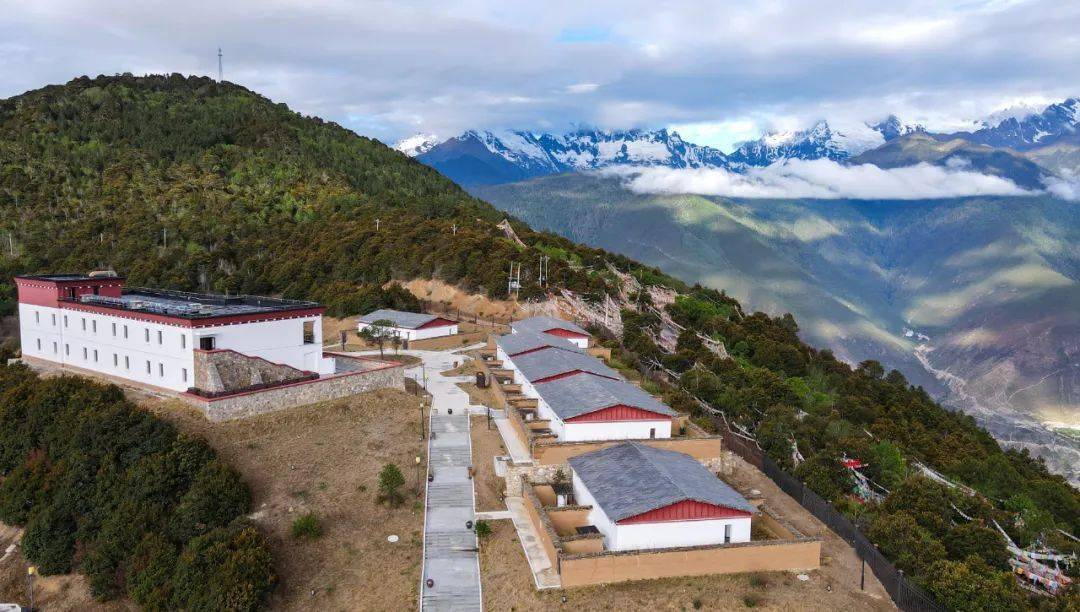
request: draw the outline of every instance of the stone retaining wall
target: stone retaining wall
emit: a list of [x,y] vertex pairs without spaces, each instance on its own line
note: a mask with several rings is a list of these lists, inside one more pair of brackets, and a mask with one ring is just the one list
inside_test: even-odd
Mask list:
[[332,400],[384,388],[404,389],[404,366],[396,363],[380,362],[386,364],[370,369],[327,376],[312,380],[286,384],[270,388],[209,399],[190,394],[182,394],[186,400],[201,409],[210,421],[222,421],[248,417],[292,407]]
[[274,363],[262,358],[242,354],[233,350],[221,349],[217,350],[194,350],[194,388],[213,394],[235,391],[241,391],[255,386],[286,382],[310,377],[311,373],[300,370],[287,365]]

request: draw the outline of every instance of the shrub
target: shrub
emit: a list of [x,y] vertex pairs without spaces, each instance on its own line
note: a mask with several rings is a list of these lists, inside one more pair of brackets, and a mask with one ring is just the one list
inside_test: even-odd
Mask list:
[[172,596],[171,578],[175,570],[178,556],[176,549],[169,540],[159,534],[147,534],[133,552],[126,569],[128,592],[134,601],[147,610],[162,610],[167,609]]
[[379,489],[378,502],[387,502],[392,506],[399,506],[403,501],[403,496],[399,490],[405,483],[405,479],[399,468],[395,464],[389,463],[384,466],[379,475]]
[[75,524],[72,517],[51,506],[33,516],[27,524],[21,545],[24,555],[35,562],[42,575],[61,574],[69,572],[72,566],[72,555],[75,542]]
[[292,536],[296,538],[305,538],[314,539],[322,536],[322,528],[315,514],[309,512],[299,517],[293,521],[291,528]]
[[490,525],[487,521],[483,520],[477,520],[474,527],[476,535],[481,539],[485,539],[492,534],[492,529]]
[[171,608],[191,610],[225,610],[239,612],[256,610],[262,598],[276,580],[266,542],[256,528],[241,518],[227,527],[217,529],[190,541],[179,556],[173,576]]
[[223,462],[216,459],[204,464],[190,488],[181,499],[175,510],[169,525],[169,533],[174,540],[185,541],[219,527],[225,526],[236,517],[246,513],[250,505],[250,494],[237,473]]

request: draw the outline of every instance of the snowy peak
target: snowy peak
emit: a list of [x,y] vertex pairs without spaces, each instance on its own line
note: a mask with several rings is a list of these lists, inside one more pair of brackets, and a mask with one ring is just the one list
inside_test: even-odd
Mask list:
[[1070,98],[1063,102],[1049,105],[1039,113],[1029,109],[1020,109],[1025,112],[1010,112],[999,114],[984,122],[985,127],[966,136],[974,142],[996,147],[1006,147],[1021,150],[1052,144],[1063,139],[1075,138],[1080,128],[1080,99]]
[[467,185],[490,184],[510,178],[517,180],[550,174],[598,169],[617,165],[658,166],[679,168],[727,167],[727,159],[720,150],[685,142],[677,133],[666,130],[623,130],[609,131],[583,129],[560,135],[546,133],[538,134],[521,131],[485,131],[471,130],[437,145],[419,156],[419,160],[438,169],[460,183]]
[[414,135],[400,140],[392,146],[393,148],[411,157],[415,157],[431,150],[439,141],[437,136],[428,134],[418,133]]
[[731,161],[742,166],[765,166],[784,159],[801,159],[805,160],[824,159],[842,161],[874,148],[905,134],[924,130],[921,126],[903,124],[897,117],[891,116],[876,124],[857,123],[831,125],[826,120],[820,120],[807,130],[768,133],[759,139],[741,144],[730,156]]

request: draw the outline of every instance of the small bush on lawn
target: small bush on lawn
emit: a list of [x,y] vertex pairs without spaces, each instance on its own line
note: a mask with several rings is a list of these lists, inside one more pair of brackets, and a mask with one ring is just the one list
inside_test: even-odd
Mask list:
[[314,539],[322,536],[322,529],[315,514],[310,512],[299,517],[292,522],[291,531],[293,537]]
[[477,536],[481,539],[486,538],[492,534],[492,529],[490,525],[487,521],[483,520],[478,520],[475,524],[475,532]]
[[377,499],[381,503],[385,502],[395,507],[403,503],[404,499],[399,489],[405,484],[405,479],[399,468],[394,463],[389,463],[384,466],[379,475],[379,494]]

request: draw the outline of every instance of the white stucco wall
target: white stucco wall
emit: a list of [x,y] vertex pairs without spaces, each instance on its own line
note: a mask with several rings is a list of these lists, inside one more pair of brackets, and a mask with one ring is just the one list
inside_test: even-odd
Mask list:
[[729,543],[749,542],[751,532],[751,518],[719,519],[642,523],[619,525],[610,520],[575,473],[572,478],[577,504],[593,506],[588,519],[605,536],[605,549],[619,551],[711,545],[725,543],[725,525],[731,525]]
[[[397,327],[387,327],[394,335],[405,340],[412,341],[454,335],[458,334],[458,324],[440,326],[423,329],[409,329]],[[360,332],[371,325],[367,323],[359,322],[357,327]]]
[[630,439],[671,438],[671,419],[657,419],[659,420],[635,421],[581,422],[563,423],[563,433],[560,437],[560,441],[584,441]]
[[[20,304],[19,311],[22,354],[176,391],[185,391],[193,384],[194,352],[202,336],[214,336],[217,349],[228,349],[306,370],[319,371],[327,367],[322,358],[321,327],[320,317],[247,323],[195,329],[128,318],[124,316]],[[303,321],[313,321],[315,343],[303,343]]]
[[[214,336],[216,349],[230,349],[247,355],[260,357],[272,362],[284,364],[298,369],[320,372],[322,363],[322,334],[321,317],[314,316],[302,318],[255,322],[199,328],[194,330],[197,347],[199,337]],[[314,342],[307,344],[303,342],[304,322],[313,322]]]
[[[24,355],[43,359],[137,382],[184,392],[193,383],[193,338],[191,329],[125,318],[112,315],[20,304],[20,328]],[[39,351],[37,343],[39,338],[43,342]],[[52,326],[54,313],[57,324]]]

